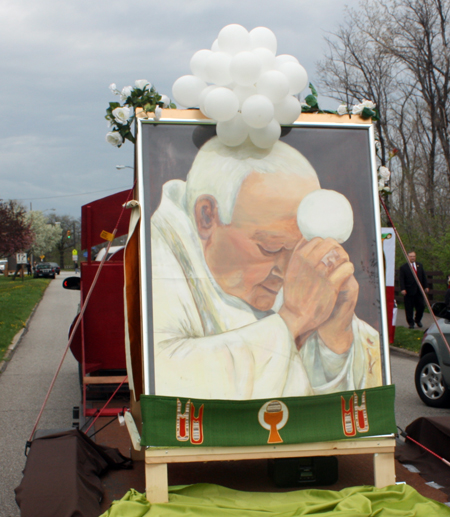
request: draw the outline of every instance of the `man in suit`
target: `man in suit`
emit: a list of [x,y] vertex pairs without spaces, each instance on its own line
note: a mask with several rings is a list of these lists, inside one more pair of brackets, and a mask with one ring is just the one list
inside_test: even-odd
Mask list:
[[[409,264],[406,263],[400,267],[400,285],[401,293],[404,297],[406,318],[410,329],[414,328],[415,322],[419,328],[423,327],[421,321],[424,311],[425,305],[422,293],[412,272]],[[412,251],[408,253],[408,259],[416,273],[419,280],[426,293],[428,293],[427,278],[424,270],[422,264],[416,262],[416,253]]]

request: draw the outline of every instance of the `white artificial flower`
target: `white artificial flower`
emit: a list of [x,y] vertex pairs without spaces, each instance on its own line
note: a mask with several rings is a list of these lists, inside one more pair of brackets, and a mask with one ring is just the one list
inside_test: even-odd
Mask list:
[[160,102],[163,102],[164,104],[163,108],[168,108],[170,104],[170,99],[167,95],[163,94],[161,96]]
[[390,177],[391,173],[390,170],[386,167],[385,166],[381,166],[378,171],[383,181],[388,181]]
[[343,115],[348,114],[348,108],[346,104],[342,104],[338,107],[337,111],[338,115]]
[[115,131],[111,132],[106,133],[106,138],[105,138],[107,142],[114,146],[119,147],[123,144],[123,139],[119,132]]
[[158,106],[156,106],[155,111],[155,120],[160,120],[162,113],[162,108]]
[[362,103],[361,102],[361,106],[363,106],[363,108],[367,108],[371,110],[375,109],[376,105],[376,104],[369,100],[364,99]]
[[127,124],[130,117],[131,111],[131,109],[125,106],[124,107],[120,107],[116,108],[112,111],[112,115],[113,115],[116,122],[121,124],[123,125]]
[[352,109],[352,113],[353,115],[357,115],[361,114],[364,108],[365,107],[361,104],[355,104]]
[[146,80],[144,79],[140,79],[142,80],[136,80],[135,83],[135,87],[139,89],[144,91],[147,86],[149,90],[151,88],[151,84]]
[[120,95],[121,95],[121,101],[124,102],[126,101],[129,96],[130,96],[133,89],[132,86],[127,86],[123,88]]
[[116,85],[115,83],[111,83],[109,86],[110,91],[116,95],[119,95],[120,93],[117,89]]

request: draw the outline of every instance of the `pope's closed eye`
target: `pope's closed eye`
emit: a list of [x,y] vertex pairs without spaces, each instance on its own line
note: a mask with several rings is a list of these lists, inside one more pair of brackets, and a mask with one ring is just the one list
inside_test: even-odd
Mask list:
[[257,245],[262,254],[266,256],[269,256],[277,254],[284,250],[284,247],[282,247],[276,250],[268,250],[264,248],[258,244],[259,245]]

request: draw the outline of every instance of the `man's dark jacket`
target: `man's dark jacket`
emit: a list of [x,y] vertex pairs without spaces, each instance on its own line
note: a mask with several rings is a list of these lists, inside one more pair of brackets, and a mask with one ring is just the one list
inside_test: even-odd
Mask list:
[[[400,268],[400,291],[406,290],[408,296],[414,296],[419,290],[418,286],[408,263],[404,263]],[[416,262],[417,275],[422,286],[425,290],[428,287],[426,274],[421,263]]]

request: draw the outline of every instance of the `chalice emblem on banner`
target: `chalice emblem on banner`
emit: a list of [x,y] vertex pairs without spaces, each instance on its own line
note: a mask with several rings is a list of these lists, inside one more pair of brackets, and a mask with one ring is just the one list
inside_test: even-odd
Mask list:
[[282,443],[283,441],[278,431],[284,427],[288,420],[289,416],[289,411],[287,407],[283,402],[277,400],[273,400],[264,404],[259,411],[258,416],[258,421],[263,428],[269,431],[269,437],[267,443],[271,444],[278,443]]

